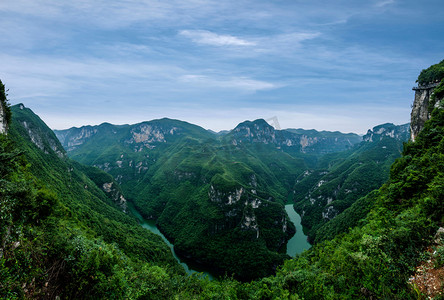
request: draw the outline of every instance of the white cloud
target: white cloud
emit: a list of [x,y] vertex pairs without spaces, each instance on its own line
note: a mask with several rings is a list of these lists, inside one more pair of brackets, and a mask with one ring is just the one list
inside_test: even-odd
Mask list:
[[375,4],[376,7],[386,7],[384,6],[390,5],[396,2],[394,1],[396,0],[383,0],[385,1],[380,1]]
[[266,90],[275,89],[281,87],[282,85],[265,81],[257,80],[246,77],[229,77],[225,78],[221,77],[211,77],[203,75],[184,75],[179,78],[180,81],[188,83],[196,84],[202,86],[209,87],[224,88],[236,89],[250,92],[254,92],[262,90]]
[[181,35],[191,39],[195,43],[203,44],[215,46],[253,46],[257,43],[250,41],[234,36],[230,35],[223,35],[212,32],[205,30],[182,30],[178,32]]

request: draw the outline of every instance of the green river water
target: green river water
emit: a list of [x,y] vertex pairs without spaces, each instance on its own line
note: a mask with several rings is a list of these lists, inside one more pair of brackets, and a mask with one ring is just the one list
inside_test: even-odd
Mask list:
[[[214,279],[214,276],[205,268],[191,261],[177,255],[174,250],[174,246],[168,240],[160,231],[157,227],[154,220],[148,220],[144,219],[131,203],[128,202],[128,209],[138,220],[141,226],[160,236],[170,248],[175,259],[182,265],[188,274],[198,273],[205,277],[206,275],[210,279]],[[296,227],[296,234],[287,242],[287,254],[293,257],[297,254],[311,247],[307,240],[307,237],[304,235],[300,216],[293,210],[293,205],[289,204],[285,206],[287,214]]]

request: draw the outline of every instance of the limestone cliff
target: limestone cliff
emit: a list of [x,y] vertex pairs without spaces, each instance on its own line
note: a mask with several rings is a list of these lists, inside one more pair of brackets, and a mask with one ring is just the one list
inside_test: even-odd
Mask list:
[[362,138],[356,134],[345,134],[338,132],[331,132],[323,131],[319,132],[315,130],[293,129],[279,130],[275,129],[263,119],[259,119],[254,121],[246,121],[241,123],[234,129],[224,136],[227,141],[236,146],[240,144],[253,143],[259,143],[272,145],[287,152],[298,153],[324,154],[342,151],[349,149],[354,145],[362,141]]
[[444,59],[442,61],[429,67],[429,68],[422,70],[417,80],[419,86],[412,88],[415,92],[415,98],[412,106],[411,119],[411,140],[414,141],[418,134],[424,126],[424,123],[429,119],[434,108],[440,106],[441,101],[444,97]]
[[7,101],[5,87],[1,81],[0,79],[0,134],[6,134],[8,129],[8,123],[10,120],[10,112],[9,107]]
[[408,139],[409,135],[409,124],[397,125],[390,123],[386,123],[374,127],[372,130],[370,128],[367,132],[363,137],[363,142],[376,142],[388,137],[391,138],[404,141]]
[[0,102],[0,134],[5,134],[7,130],[8,125],[7,127],[6,114],[5,109],[3,103],[4,102]]
[[433,83],[425,85],[417,85],[419,86],[412,89],[415,91],[415,97],[412,108],[411,114],[411,118],[410,131],[411,131],[410,138],[413,142],[419,132],[423,127],[425,122],[430,118],[430,113],[429,106],[430,98],[433,93],[434,89],[437,87],[438,83]]

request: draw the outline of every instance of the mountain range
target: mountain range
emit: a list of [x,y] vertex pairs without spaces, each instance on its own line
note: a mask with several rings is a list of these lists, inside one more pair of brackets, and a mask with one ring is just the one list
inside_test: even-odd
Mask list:
[[[96,126],[89,126],[54,131],[71,158],[81,163],[99,168],[111,175],[118,182],[127,198],[146,219],[154,219],[162,232],[174,243],[176,252],[222,273],[232,274],[244,280],[270,275],[286,257],[283,253],[287,241],[294,233],[294,227],[286,215],[283,204],[296,202],[296,208],[302,217],[302,222],[311,233],[347,208],[360,197],[381,185],[387,178],[388,166],[400,155],[402,144],[408,138],[408,125],[398,126],[387,124],[376,127],[363,138],[356,134],[297,129],[277,130],[262,119],[242,122],[231,131],[215,134],[195,125],[167,118],[130,125],[114,125],[107,123]],[[320,206],[322,196],[317,196],[319,201],[316,207],[308,207],[298,196],[306,189],[310,189],[308,200],[316,190],[305,183],[312,182],[313,178],[305,178],[307,174],[323,174],[328,171],[330,175],[317,179],[316,184],[327,181],[328,176],[342,181],[326,184],[327,190],[336,195],[339,191],[330,189],[330,184],[342,185],[343,191],[336,196],[323,195],[327,202]],[[365,181],[360,175],[371,170],[374,177],[365,176]],[[329,170],[319,168],[331,164]],[[383,143],[377,138],[385,136]],[[300,184],[301,176],[305,179]],[[314,234],[309,235],[314,241]],[[234,259],[240,263],[233,264]]]
[[[407,126],[384,124],[375,127],[350,148],[345,141],[331,147],[346,151],[329,150],[306,140],[315,141],[315,135],[331,136],[339,133],[277,131],[262,120],[243,122],[230,132],[215,134],[189,123],[166,119],[121,126],[106,124],[56,134],[67,148],[67,153],[56,136],[37,115],[23,105],[9,106],[4,85],[0,83],[0,213],[0,297],[7,299],[31,298],[68,299],[226,299],[409,299],[442,297],[443,285],[440,275],[444,269],[444,174],[444,156],[443,61],[421,72],[420,78],[430,79],[435,85],[419,85],[415,90],[415,100],[412,118],[415,122],[411,139],[400,146],[408,133]],[[147,218],[152,218],[175,246],[177,251],[197,262],[213,267],[226,275],[214,280],[186,275],[162,239],[139,225],[131,204]],[[283,209],[285,203],[294,203],[315,245],[291,259],[282,248],[295,229]],[[319,143],[327,144],[337,139],[319,139]],[[379,186],[374,182],[383,180],[389,178]]]

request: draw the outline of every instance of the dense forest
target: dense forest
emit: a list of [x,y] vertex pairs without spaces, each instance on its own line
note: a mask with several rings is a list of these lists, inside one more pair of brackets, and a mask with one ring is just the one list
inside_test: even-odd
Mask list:
[[[439,291],[431,291],[417,280],[421,275],[418,267],[429,261],[426,272],[439,274],[444,268],[444,240],[435,234],[444,221],[444,110],[441,105],[444,76],[438,76],[430,118],[414,141],[405,143],[400,157],[389,168],[383,160],[381,169],[389,172],[387,181],[377,189],[348,203],[341,213],[317,229],[317,243],[309,250],[291,259],[276,251],[268,256],[266,252],[282,240],[282,233],[264,230],[265,239],[258,240],[254,226],[244,228],[235,226],[228,232],[238,234],[227,239],[242,237],[242,251],[228,255],[234,267],[241,266],[234,258],[253,260],[246,262],[256,279],[239,281],[230,275],[216,280],[186,275],[161,238],[140,227],[135,218],[125,212],[124,198],[132,199],[125,192],[125,183],[97,168],[80,164],[70,159],[54,133],[30,110],[20,104],[10,108],[7,102],[4,84],[0,85],[0,97],[9,128],[8,135],[0,135],[0,212],[0,296],[7,299],[30,298],[68,298],[191,299],[195,298],[212,299],[413,299],[431,296],[438,298],[443,296],[442,277]],[[258,219],[267,220],[267,207],[282,220],[281,211],[287,200],[285,191],[296,187],[298,178],[306,166],[315,163],[322,166],[322,159],[304,154],[296,158],[276,146],[248,143],[226,144],[210,145],[211,136],[196,140],[184,137],[174,145],[176,153],[169,153],[170,161],[162,161],[159,155],[145,175],[152,182],[144,192],[158,201],[146,206],[145,216],[163,206],[157,222],[181,242],[173,216],[181,214],[181,222],[200,233],[189,221],[186,211],[174,211],[175,207],[184,205],[189,211],[206,209],[204,216],[214,222],[223,217],[215,208],[218,202],[203,203],[199,193],[211,198],[207,191],[216,185],[222,195],[241,187],[249,192],[243,196],[247,204],[241,208],[244,217],[255,213]],[[354,161],[331,153],[337,163],[325,165],[325,170],[333,174],[343,166],[353,166]],[[185,170],[194,169],[194,176],[186,172],[173,174],[179,158]],[[266,203],[262,211],[253,211],[256,198]],[[163,205],[161,193],[169,193],[173,202]],[[212,246],[221,248],[224,236],[212,241]],[[228,153],[243,163],[233,164],[224,155]],[[364,148],[361,153],[371,158],[371,149]],[[135,203],[143,210],[145,203],[139,198]],[[437,69],[436,65],[422,72],[419,79],[430,70]],[[254,268],[255,257],[257,262],[269,261]],[[267,267],[278,264],[275,273]],[[271,160],[261,153],[272,153]],[[251,139],[262,140],[262,136],[255,135]],[[179,175],[188,180],[178,182]],[[265,198],[271,194],[275,199]]]

